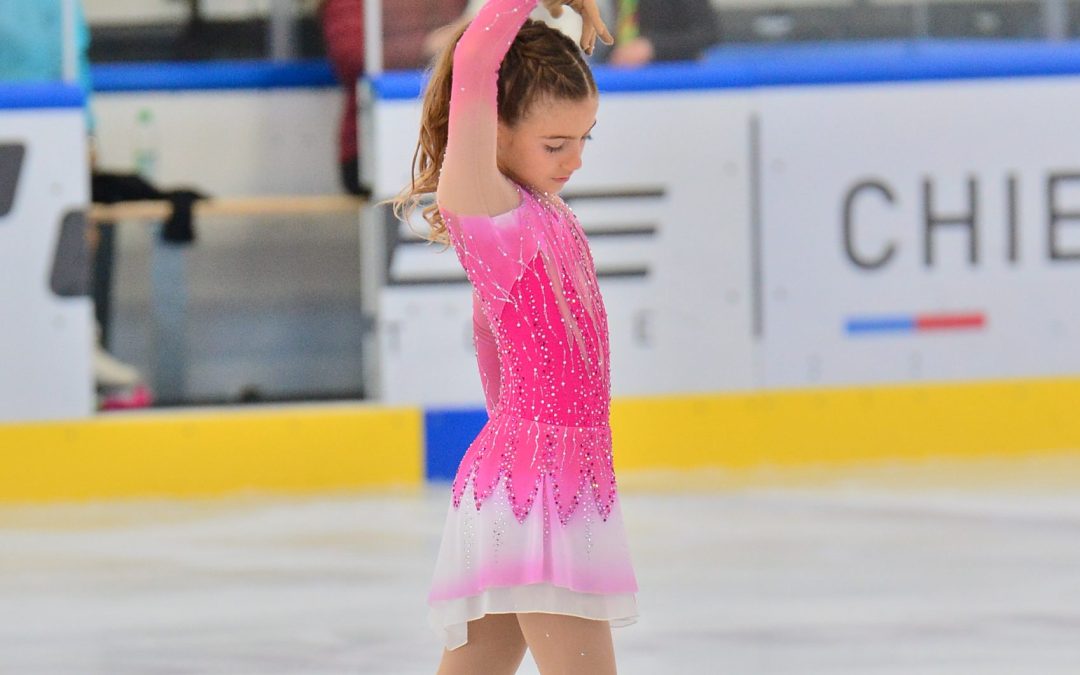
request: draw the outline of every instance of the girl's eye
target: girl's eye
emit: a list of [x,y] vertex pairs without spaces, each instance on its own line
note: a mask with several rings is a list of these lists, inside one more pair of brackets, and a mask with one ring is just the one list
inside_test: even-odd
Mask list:
[[[545,145],[545,150],[549,153],[555,153],[561,151],[565,146],[565,144],[557,146],[549,146]],[[582,138],[586,141],[593,139],[592,134],[588,134]]]

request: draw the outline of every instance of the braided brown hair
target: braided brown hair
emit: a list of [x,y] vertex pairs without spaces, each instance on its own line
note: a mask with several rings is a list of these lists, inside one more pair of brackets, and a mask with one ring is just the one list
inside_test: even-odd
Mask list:
[[[524,118],[535,103],[543,99],[578,101],[597,95],[597,88],[591,71],[579,47],[571,38],[542,22],[528,20],[520,30],[501,63],[498,81],[497,109],[499,121],[512,128]],[[412,165],[412,182],[392,201],[395,214],[405,221],[424,196],[436,191],[448,139],[449,109],[452,86],[453,53],[464,30],[463,28],[435,60],[424,96],[421,127]],[[430,204],[423,209],[423,216],[431,228],[427,239],[448,243],[446,228],[436,204]]]

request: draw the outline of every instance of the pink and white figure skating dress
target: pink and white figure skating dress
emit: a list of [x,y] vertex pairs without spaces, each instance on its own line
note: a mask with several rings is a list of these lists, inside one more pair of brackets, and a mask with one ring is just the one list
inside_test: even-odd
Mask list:
[[[449,650],[467,642],[467,622],[489,613],[548,612],[609,621],[615,627],[636,621],[636,585],[616,488],[609,421],[610,379],[607,319],[586,237],[573,213],[558,196],[537,194],[517,184],[521,202],[514,210],[495,216],[462,216],[440,209],[457,255],[473,287],[477,357],[490,419],[465,454],[457,472],[429,598],[431,624]],[[456,51],[450,117],[450,145],[468,141],[469,127],[481,112],[494,122],[499,63],[537,0],[489,0],[462,38]]]

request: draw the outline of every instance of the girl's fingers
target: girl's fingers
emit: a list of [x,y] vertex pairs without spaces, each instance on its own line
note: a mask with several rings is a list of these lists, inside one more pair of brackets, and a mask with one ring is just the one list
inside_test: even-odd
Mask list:
[[[561,10],[562,5],[568,6],[582,17],[582,32],[580,44],[585,53],[592,55],[598,35],[605,43],[611,45],[614,41],[601,17],[600,11],[595,0],[557,0]],[[552,12],[553,16],[560,16]],[[546,5],[549,0],[545,0]]]
[[597,33],[594,27],[587,21],[583,23],[580,44],[586,54],[592,54],[595,46],[595,42]]
[[604,43],[610,45],[614,43],[614,39],[609,32],[601,16],[600,11],[595,0],[584,1],[584,9],[583,18],[590,27],[594,35],[593,41],[595,42],[595,36],[598,34]]

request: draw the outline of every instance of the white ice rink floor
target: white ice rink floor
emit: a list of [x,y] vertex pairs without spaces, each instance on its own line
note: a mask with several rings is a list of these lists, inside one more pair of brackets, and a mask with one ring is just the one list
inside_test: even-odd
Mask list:
[[[621,480],[623,508],[640,583],[640,622],[614,631],[620,674],[979,675],[1080,674],[1080,463],[1075,458],[1029,466],[1015,463],[879,469],[876,476],[833,477],[766,487],[709,479]],[[425,594],[448,501],[448,488],[442,484],[420,492],[298,498],[254,497],[178,502],[133,502],[0,508],[0,674],[313,673],[433,674],[441,649],[426,624]],[[528,655],[519,673],[537,673]]]

